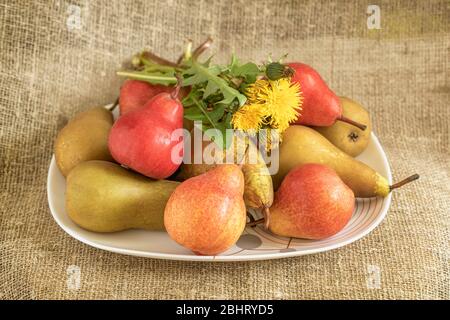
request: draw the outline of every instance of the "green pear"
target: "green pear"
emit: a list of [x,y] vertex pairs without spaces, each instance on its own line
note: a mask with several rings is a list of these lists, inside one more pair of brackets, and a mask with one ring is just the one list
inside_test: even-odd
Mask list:
[[153,180],[131,171],[111,162],[94,160],[81,163],[71,170],[67,178],[66,201],[66,211],[70,218],[79,226],[90,231],[101,232],[112,232],[135,228],[153,230],[164,230],[164,208],[171,194],[179,184],[178,182],[163,180]]
[[108,136],[113,123],[113,117],[112,112],[103,107],[96,107],[90,109],[75,116],[59,133],[55,141],[54,150],[56,161],[58,167],[64,176],[67,176],[71,169],[75,167],[79,163],[90,160],[99,160],[114,161],[108,149]]
[[316,131],[308,127],[297,125],[289,127],[283,134],[283,138],[279,152],[279,170],[277,174],[273,176],[274,188],[277,189],[286,175],[296,166],[311,163],[326,165],[334,170],[348,187],[353,191],[356,197],[369,197],[380,196],[385,197],[393,189],[401,186],[404,184],[417,179],[419,175],[414,175],[396,184],[390,186],[386,178],[381,175],[367,165],[353,158],[335,146],[324,137]]
[[367,126],[365,130],[362,130],[357,127],[347,123],[340,121],[335,122],[333,125],[326,127],[312,127],[325,137],[332,143],[341,150],[353,157],[356,157],[366,149],[369,142],[372,129],[369,113],[365,108],[358,103],[346,97],[339,97],[343,111],[343,115]]

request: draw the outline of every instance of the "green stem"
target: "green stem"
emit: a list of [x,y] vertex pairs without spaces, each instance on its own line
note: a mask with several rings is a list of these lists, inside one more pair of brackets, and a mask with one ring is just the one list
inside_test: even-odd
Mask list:
[[179,58],[177,61],[177,66],[181,66],[183,62],[187,61],[191,58],[192,54],[192,41],[193,40],[189,39],[185,49],[183,53]]
[[208,37],[206,41],[205,41],[200,45],[196,48],[192,54],[192,58],[193,60],[197,60],[199,56],[211,46],[212,41],[213,41],[211,37]]
[[144,74],[140,72],[126,71],[118,71],[116,74],[119,76],[126,77],[137,80],[150,81],[148,82],[157,81],[165,81],[168,83],[173,84],[177,83],[177,79],[176,77],[168,76],[160,76],[150,75]]
[[147,72],[158,72],[156,71],[165,72],[173,72],[182,71],[182,69],[168,66],[158,65],[152,64],[148,64],[150,65],[146,65],[144,69]]

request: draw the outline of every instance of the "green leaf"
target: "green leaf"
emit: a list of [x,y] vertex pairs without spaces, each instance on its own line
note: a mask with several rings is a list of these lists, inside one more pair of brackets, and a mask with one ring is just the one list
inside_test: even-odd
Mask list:
[[192,75],[183,81],[183,85],[191,85],[200,84],[207,81],[205,92],[207,93],[206,97],[218,90],[223,94],[224,98],[223,103],[231,103],[236,97],[241,105],[245,104],[247,98],[237,90],[229,86],[229,84],[223,79],[218,76],[221,71],[219,66],[215,65],[208,67],[206,67],[194,61],[193,60],[191,68],[185,71],[184,75]]
[[[235,98],[237,98],[240,106],[243,106],[247,100],[246,96],[242,94],[237,95],[239,96],[228,95],[224,95],[224,99],[219,102],[222,104],[231,104]],[[233,89],[234,90],[237,92],[238,92],[237,90]]]
[[260,73],[261,72],[258,66],[255,64],[251,62],[248,62],[248,63],[241,65],[235,65],[232,69],[231,71],[234,76],[239,76],[256,75]]
[[213,82],[212,81],[208,81],[205,89],[203,94],[203,98],[205,99],[209,97],[211,95],[215,93],[219,89],[217,85]]
[[243,77],[247,83],[253,83],[255,82],[258,75],[262,74],[262,72],[258,66],[255,63],[249,62],[242,65],[235,65],[231,70],[232,75],[235,77]]
[[191,107],[189,108],[185,108],[184,111],[184,118],[194,121],[204,121],[206,118],[202,111],[199,108],[195,107]]
[[182,82],[184,86],[199,84],[208,81],[215,78],[220,72],[220,68],[217,66],[213,66],[207,67],[200,64],[194,61],[191,67],[184,72],[184,75],[191,75]]
[[205,113],[201,110],[204,108],[198,108],[197,106],[193,107],[185,108],[184,111],[184,117],[187,119],[194,121],[200,121],[205,122],[206,125],[211,126],[213,126],[209,122],[207,116],[208,116],[213,123],[217,123],[223,116],[224,115],[225,107],[224,105],[219,105],[219,106],[210,111],[204,109]]
[[220,105],[216,107],[211,111],[209,111],[207,112],[212,121],[217,122],[223,117],[225,110],[225,105]]

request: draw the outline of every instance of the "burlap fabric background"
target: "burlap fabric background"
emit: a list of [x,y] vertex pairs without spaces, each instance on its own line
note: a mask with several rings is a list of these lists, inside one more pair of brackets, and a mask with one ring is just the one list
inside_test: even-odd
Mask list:
[[[92,2],[2,1],[0,5],[0,160],[0,298],[161,298],[280,298],[284,299],[323,298],[449,298],[449,212],[450,34],[450,9],[448,1],[379,1],[343,2],[210,1],[148,1],[136,2],[112,1]],[[58,227],[51,217],[47,204],[46,177],[56,131],[74,114],[89,107],[113,102],[118,93],[120,81],[114,74],[122,60],[145,46],[173,60],[178,56],[186,39],[191,37],[197,44],[208,36],[215,38],[216,60],[223,61],[233,50],[241,57],[262,61],[270,53],[277,57],[289,51],[291,59],[303,61],[315,67],[337,93],[354,98],[370,109],[375,130],[387,152],[396,180],[418,171],[422,180],[394,193],[392,206],[385,221],[367,237],[341,249],[320,254],[280,260],[236,263],[199,263],[164,261],[119,255],[95,249],[74,240]],[[367,5],[374,3],[381,7],[381,30],[367,30]],[[71,291],[67,285],[67,269],[71,264],[81,267],[81,288]],[[380,269],[381,281],[379,289],[368,286],[370,265]],[[68,16],[77,12],[71,4],[80,6],[81,23]]]

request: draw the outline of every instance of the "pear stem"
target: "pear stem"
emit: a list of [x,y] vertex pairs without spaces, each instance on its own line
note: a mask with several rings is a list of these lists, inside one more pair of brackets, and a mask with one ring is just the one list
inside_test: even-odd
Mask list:
[[394,184],[389,187],[391,191],[400,187],[401,187],[406,184],[416,180],[419,179],[419,175],[417,174],[415,174],[408,177],[401,181]]
[[269,228],[270,216],[270,211],[268,207],[264,207],[263,212],[265,222],[264,225],[267,230]]
[[361,130],[366,130],[367,126],[363,124],[357,122],[346,117],[342,115],[337,119],[337,120],[348,123],[354,126],[355,126]]
[[253,221],[250,222],[246,224],[246,226],[251,227],[252,227],[265,222],[265,218],[260,218],[260,219]]
[[177,80],[176,86],[175,87],[171,94],[172,99],[177,99],[180,91],[180,89],[182,85],[182,78],[179,74],[175,74],[175,76]]
[[113,112],[115,109],[119,104],[119,96],[115,101],[112,106],[107,108],[107,110],[110,110],[108,111]]
[[267,229],[268,229],[270,220],[270,214],[269,207],[264,207],[263,210],[263,215],[264,217],[257,220],[254,220],[253,216],[251,216],[251,219],[249,214],[250,221],[245,225],[248,227],[253,227],[259,224],[264,223],[264,227]]
[[256,221],[255,220],[252,214],[250,214],[247,210],[246,214],[249,220],[249,223]]

